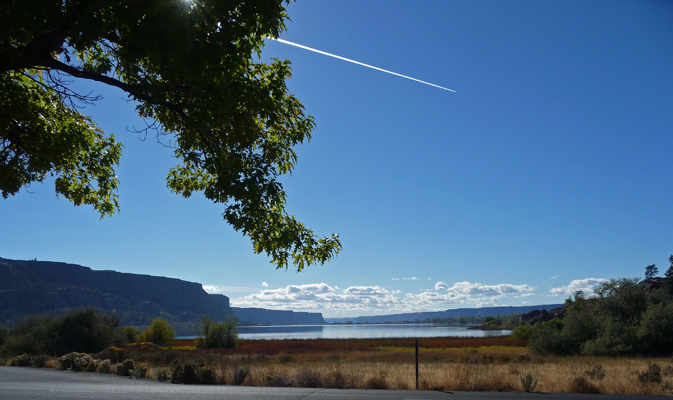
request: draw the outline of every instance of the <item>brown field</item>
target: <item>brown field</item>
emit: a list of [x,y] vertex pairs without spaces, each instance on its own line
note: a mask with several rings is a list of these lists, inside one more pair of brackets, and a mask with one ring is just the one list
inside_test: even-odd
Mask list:
[[[248,368],[249,374],[242,384],[246,386],[286,386],[344,388],[415,389],[415,355],[413,339],[317,339],[313,340],[241,340],[237,350],[214,350],[194,349],[194,340],[177,340],[167,349],[127,348],[119,351],[118,358],[131,358],[150,369],[149,376],[156,376],[163,371],[171,373],[170,364],[174,359],[211,368],[220,383],[233,384],[235,372],[240,368]],[[546,392],[644,394],[673,395],[673,358],[618,358],[571,356],[566,357],[538,355],[526,348],[526,341],[513,341],[505,337],[490,338],[429,338],[420,340],[420,389],[478,391],[522,391],[521,376],[529,373],[539,380],[535,391]],[[661,367],[661,382],[643,382],[638,378],[652,362]]]

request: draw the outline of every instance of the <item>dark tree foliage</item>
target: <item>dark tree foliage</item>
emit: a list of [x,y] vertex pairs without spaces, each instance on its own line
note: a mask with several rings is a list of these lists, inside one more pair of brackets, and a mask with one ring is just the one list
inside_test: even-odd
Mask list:
[[93,308],[74,310],[58,320],[57,324],[58,334],[54,349],[55,354],[66,354],[72,352],[89,353],[93,353],[101,351],[107,348],[114,343],[117,337],[115,330],[119,324],[121,318],[117,315],[113,314],[109,315],[99,313]]
[[0,348],[0,352],[13,355],[26,354],[36,354],[61,355],[72,352],[91,353],[97,353],[117,343],[120,337],[116,329],[120,320],[119,316],[98,313],[92,308],[74,310],[63,316],[58,318],[50,316],[32,316],[21,322],[7,332],[4,342]]
[[219,323],[214,323],[209,318],[204,317],[201,322],[202,327],[201,332],[196,341],[197,347],[204,348],[238,348],[238,333],[237,329],[238,321],[236,317],[230,317],[232,316],[226,318],[225,322]]
[[573,299],[568,299],[565,305],[567,313],[566,318],[536,325],[531,335],[530,345],[534,350],[543,354],[580,354],[606,356],[631,355],[662,355],[673,354],[673,297],[664,289],[655,289],[648,293],[644,284],[636,279],[614,279],[594,287],[594,297],[586,298],[578,292]]
[[98,82],[124,90],[159,139],[172,143],[178,164],[168,172],[167,183],[170,190],[187,198],[199,191],[212,201],[223,205],[225,222],[250,237],[255,253],[267,253],[278,269],[294,264],[299,271],[308,265],[325,263],[342,249],[338,235],[320,238],[285,211],[286,195],[277,177],[293,170],[297,157],[292,147],[310,140],[315,121],[304,113],[303,105],[287,90],[286,81],[290,76],[289,61],[256,62],[265,37],[277,37],[285,28],[287,0],[230,1],[212,0],[4,0],[0,9],[0,190],[4,198],[17,193],[21,188],[43,180],[49,175],[56,176],[56,191],[77,205],[90,204],[104,217],[118,211],[116,164],[120,162],[122,146],[112,135],[102,132],[91,119],[80,112],[81,106],[95,102],[96,98],[73,90],[69,83],[76,78]]
[[673,295],[673,256],[672,254],[669,258],[670,265],[664,275],[666,280],[665,284],[668,292],[669,294]]
[[645,269],[645,278],[648,279],[656,277],[658,270],[655,265],[656,264],[650,264],[652,265],[648,265]]

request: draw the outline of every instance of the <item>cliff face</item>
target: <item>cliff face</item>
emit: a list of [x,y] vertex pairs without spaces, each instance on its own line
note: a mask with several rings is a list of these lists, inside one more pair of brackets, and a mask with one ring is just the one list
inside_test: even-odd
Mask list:
[[0,321],[16,320],[32,314],[62,314],[70,309],[92,306],[104,312],[114,311],[122,317],[122,324],[141,325],[149,324],[155,317],[162,317],[173,323],[195,321],[205,315],[215,320],[221,320],[232,314],[228,297],[221,295],[210,295],[205,292],[200,284],[171,278],[106,271],[97,271],[78,265],[54,262],[9,260],[0,258]]
[[196,327],[204,315],[215,321],[223,321],[227,316],[236,315],[240,321],[263,325],[290,324],[325,324],[321,313],[312,313],[258,309],[231,309],[228,296],[217,294],[209,294],[204,291],[201,284],[171,278],[107,271],[98,271],[78,265],[56,262],[11,260],[0,258],[0,325],[21,319],[34,314],[62,314],[72,309],[87,307],[93,307],[107,313],[114,311],[122,317],[122,325],[148,325],[156,317],[165,318],[170,324]]

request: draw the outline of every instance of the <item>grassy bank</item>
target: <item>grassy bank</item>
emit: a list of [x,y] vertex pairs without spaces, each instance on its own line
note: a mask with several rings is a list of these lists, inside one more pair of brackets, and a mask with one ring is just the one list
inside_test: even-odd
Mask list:
[[[161,348],[145,344],[107,350],[93,356],[99,359],[109,359],[112,365],[98,363],[87,370],[100,370],[103,364],[103,373],[125,370],[117,364],[127,359],[133,360],[135,371],[142,371],[141,377],[191,381],[183,377],[194,375],[193,382],[203,382],[252,386],[283,386],[374,389],[415,389],[415,366],[414,341],[409,339],[317,339],[313,340],[241,340],[239,349],[195,349],[193,340],[175,340],[169,347]],[[673,395],[673,360],[669,358],[618,358],[575,356],[543,356],[526,349],[526,341],[497,338],[430,338],[421,340],[420,359],[420,389],[479,391],[524,391],[520,377],[529,374],[538,381],[534,391],[553,392]],[[54,361],[48,361],[47,365],[58,366]]]

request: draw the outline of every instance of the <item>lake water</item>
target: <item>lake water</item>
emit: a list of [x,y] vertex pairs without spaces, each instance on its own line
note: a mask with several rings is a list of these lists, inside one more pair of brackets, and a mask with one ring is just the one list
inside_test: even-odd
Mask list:
[[[343,325],[302,325],[268,326],[243,326],[238,328],[240,339],[340,339],[381,338],[413,338],[453,336],[466,337],[483,337],[509,335],[509,330],[484,331],[480,330],[471,330],[466,328],[439,324],[419,323],[421,324],[365,324]],[[181,338],[193,338],[193,336]]]

